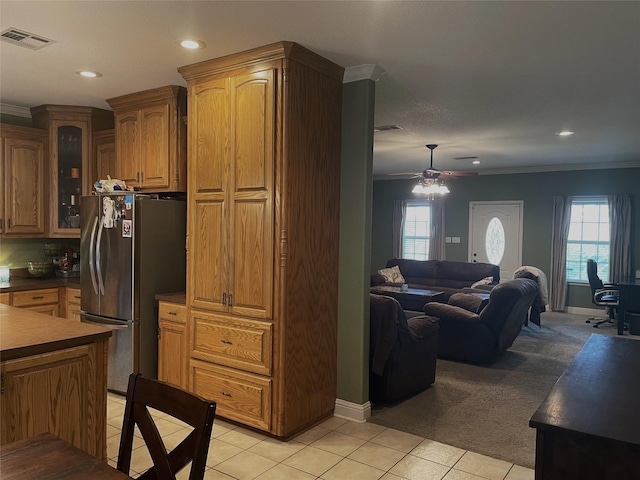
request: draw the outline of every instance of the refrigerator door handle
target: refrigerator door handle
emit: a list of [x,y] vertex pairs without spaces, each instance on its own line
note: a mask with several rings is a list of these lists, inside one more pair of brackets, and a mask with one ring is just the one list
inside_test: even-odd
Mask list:
[[130,328],[130,323],[120,321],[116,321],[110,320],[106,318],[93,315],[89,314],[85,312],[81,312],[81,323],[89,323],[101,326],[106,328],[119,330],[120,329],[124,330]]
[[96,295],[98,295],[98,287],[96,279],[95,264],[95,241],[96,231],[98,220],[98,216],[96,216],[94,220],[90,238],[89,247],[89,266],[93,288]]
[[105,295],[105,289],[102,275],[101,262],[101,244],[103,229],[103,222],[100,222],[100,227],[99,225],[96,243],[96,265],[98,281],[100,293],[101,295]]

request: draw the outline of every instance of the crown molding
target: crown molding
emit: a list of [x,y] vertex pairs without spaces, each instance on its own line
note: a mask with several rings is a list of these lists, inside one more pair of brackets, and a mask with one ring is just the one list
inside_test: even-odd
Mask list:
[[344,74],[343,83],[348,83],[363,80],[372,80],[376,83],[386,72],[381,68],[374,64],[364,64],[358,66],[346,68]]
[[11,115],[20,117],[31,118],[31,112],[29,108],[20,106],[13,105],[2,103],[0,103],[0,113],[8,115]]

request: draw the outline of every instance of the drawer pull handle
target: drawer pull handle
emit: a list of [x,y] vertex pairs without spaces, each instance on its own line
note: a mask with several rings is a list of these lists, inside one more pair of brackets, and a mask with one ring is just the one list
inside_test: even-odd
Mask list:
[[177,313],[172,311],[171,311],[166,312],[170,315],[175,315],[173,316],[177,315]]
[[233,345],[233,342],[232,342],[228,340],[221,340],[221,343],[229,345]]
[[227,392],[221,391],[220,390],[220,394],[226,397],[232,397],[232,394]]
[[42,299],[45,298],[41,295],[39,296],[32,296],[33,301],[34,300],[38,299]]
[[74,294],[74,298],[80,300],[81,298],[81,296],[75,295]]

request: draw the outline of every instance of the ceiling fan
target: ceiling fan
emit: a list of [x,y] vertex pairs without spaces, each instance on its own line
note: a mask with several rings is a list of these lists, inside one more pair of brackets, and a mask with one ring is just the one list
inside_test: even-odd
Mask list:
[[412,178],[420,178],[429,183],[437,181],[441,175],[456,176],[472,176],[477,175],[477,172],[455,171],[442,171],[433,167],[433,153],[434,149],[439,145],[436,144],[427,144],[426,147],[430,150],[431,154],[430,163],[429,167],[422,171],[423,172],[415,173]]

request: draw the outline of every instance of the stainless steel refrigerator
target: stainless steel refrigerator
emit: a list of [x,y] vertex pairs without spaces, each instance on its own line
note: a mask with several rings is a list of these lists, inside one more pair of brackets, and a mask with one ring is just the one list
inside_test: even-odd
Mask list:
[[107,387],[110,391],[126,393],[128,377],[133,371],[157,379],[157,305],[155,294],[184,291],[186,270],[186,200],[129,192],[118,192],[81,197],[81,219],[80,268],[82,322],[97,324],[113,330],[109,346]]

